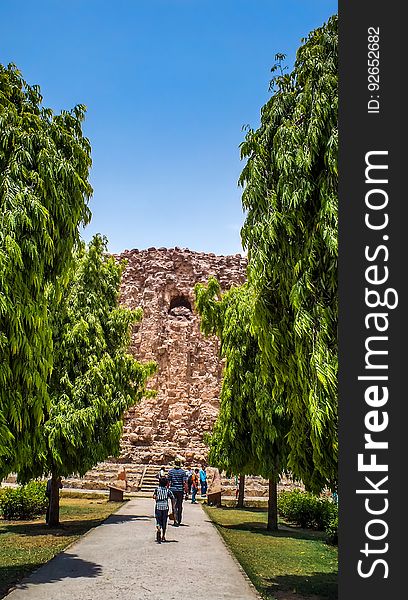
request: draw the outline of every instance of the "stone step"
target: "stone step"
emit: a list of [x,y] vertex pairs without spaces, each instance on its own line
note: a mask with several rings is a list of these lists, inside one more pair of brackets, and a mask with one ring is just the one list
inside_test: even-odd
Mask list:
[[148,465],[144,473],[140,490],[142,492],[148,492],[153,493],[158,484],[158,478],[157,476],[161,466],[153,465]]
[[139,491],[144,492],[149,492],[153,493],[154,491],[157,487],[157,483],[154,485],[142,485],[142,486]]
[[[129,484],[137,489],[140,485],[141,478],[144,472],[144,475],[141,490],[147,493],[152,493],[158,482],[157,476],[162,465],[157,463],[148,465],[123,462],[110,462],[106,461],[101,463],[87,473],[84,477],[80,478],[73,477],[64,479],[64,487],[70,488],[94,489],[107,490],[109,483],[117,478],[119,469],[125,468]],[[245,496],[250,497],[268,497],[268,481],[258,476],[246,476]],[[234,478],[228,478],[222,475],[221,480],[223,495],[234,496],[236,487]],[[292,489],[295,487],[303,488],[300,484],[295,483],[288,479],[283,478],[277,489]],[[15,482],[15,476],[11,475],[6,481]],[[172,465],[165,465],[166,472],[170,469]]]

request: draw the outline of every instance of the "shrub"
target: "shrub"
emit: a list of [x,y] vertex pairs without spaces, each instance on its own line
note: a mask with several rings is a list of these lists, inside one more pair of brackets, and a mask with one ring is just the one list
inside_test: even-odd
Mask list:
[[292,491],[283,491],[278,494],[278,510],[281,516],[293,523],[299,525],[303,528],[312,528],[320,530],[325,530],[332,516],[337,513],[337,506],[333,503],[331,499],[318,496],[305,492],[296,489]]
[[339,544],[338,543],[338,510],[336,505],[333,505],[335,509],[329,517],[325,529],[326,535],[326,539],[327,543],[335,545]]
[[47,508],[48,500],[45,494],[46,486],[46,482],[38,481],[32,481],[24,486],[19,486],[15,488],[6,488],[0,496],[0,512],[4,518],[8,520],[21,519],[25,519],[44,514]]

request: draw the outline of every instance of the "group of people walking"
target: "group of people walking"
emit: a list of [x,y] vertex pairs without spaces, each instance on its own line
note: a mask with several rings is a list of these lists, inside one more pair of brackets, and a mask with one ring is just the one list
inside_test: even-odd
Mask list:
[[197,503],[196,496],[200,487],[201,496],[205,498],[207,490],[207,478],[206,467],[184,470],[182,467],[180,459],[176,459],[172,468],[166,473],[165,467],[162,467],[158,475],[158,485],[155,490],[153,496],[155,500],[156,536],[156,541],[159,543],[166,540],[166,535],[167,523],[169,515],[169,506],[168,502],[170,498],[172,509],[172,515],[174,519],[173,525],[177,527],[181,525],[183,508],[183,500],[187,500],[191,493],[191,504]]
[[185,471],[187,476],[187,488],[185,494],[185,500],[188,500],[190,494],[191,496],[191,503],[197,503],[196,497],[197,493],[200,487],[201,493],[201,497],[205,497],[207,492],[207,476],[206,467],[203,465],[201,469],[195,468],[194,470],[188,469]]

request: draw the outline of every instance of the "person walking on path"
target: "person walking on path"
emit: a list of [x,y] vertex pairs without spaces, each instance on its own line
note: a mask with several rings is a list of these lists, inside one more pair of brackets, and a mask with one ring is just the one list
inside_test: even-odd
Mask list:
[[181,467],[181,463],[180,459],[176,459],[174,463],[174,468],[170,469],[168,473],[168,478],[171,490],[174,496],[174,526],[180,526],[182,519],[183,501],[185,492],[187,488],[187,477],[185,471]]
[[199,484],[199,469],[197,468],[196,467],[192,475],[191,493],[192,495],[191,503],[197,503],[196,499],[196,495],[198,490]]
[[154,492],[153,497],[156,501],[155,507],[156,529],[156,541],[159,543],[166,541],[165,535],[167,526],[168,514],[169,509],[168,504],[168,498],[174,499],[174,494],[167,486],[167,478],[162,476],[159,480],[159,485]]
[[207,483],[207,476],[206,469],[205,465],[202,465],[201,470],[200,468],[199,474],[201,489],[201,496],[204,497],[206,496],[208,484]]
[[167,474],[165,466],[162,466],[159,471],[157,475],[157,479],[160,480],[160,478],[165,478],[167,482],[167,486],[168,488],[168,483]]
[[185,472],[186,472],[187,480],[187,490],[185,494],[185,500],[188,500],[189,496],[191,494],[192,476],[193,470],[189,467]]

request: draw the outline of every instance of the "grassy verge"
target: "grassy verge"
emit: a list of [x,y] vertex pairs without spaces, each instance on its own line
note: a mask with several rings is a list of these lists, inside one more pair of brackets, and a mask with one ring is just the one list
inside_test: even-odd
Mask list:
[[267,515],[265,509],[255,508],[236,509],[227,507],[219,509],[203,505],[205,511],[216,525],[223,538],[261,595],[268,600],[335,600],[337,596],[337,548],[327,545],[324,540],[324,533],[290,527],[282,523],[278,532],[266,532]]
[[30,521],[5,521],[0,519],[0,598],[4,596],[8,589],[16,582],[52,558],[90,529],[98,525],[121,506],[117,503],[109,503],[105,497],[93,497],[89,498],[82,495],[81,498],[61,498],[60,520],[63,527],[59,529],[51,529],[45,525],[44,518]]

